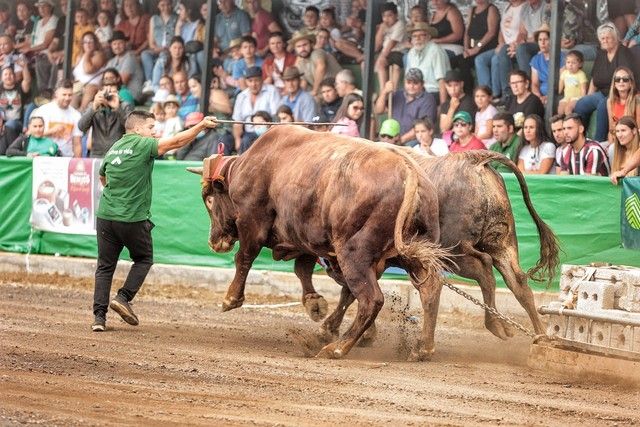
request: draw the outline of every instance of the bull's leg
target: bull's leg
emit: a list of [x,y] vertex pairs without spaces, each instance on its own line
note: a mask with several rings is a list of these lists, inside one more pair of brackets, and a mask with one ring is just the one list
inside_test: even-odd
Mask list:
[[356,300],[346,284],[342,288],[338,304],[334,311],[326,318],[320,328],[320,336],[327,342],[336,341],[339,337],[339,330],[347,309]]
[[222,311],[225,312],[242,306],[244,299],[244,294],[247,276],[253,263],[260,251],[261,245],[255,242],[243,245],[243,241],[240,239],[240,247],[235,256],[235,261],[236,269],[234,277],[228,289],[222,305]]
[[528,284],[526,275],[519,266],[517,253],[512,249],[507,248],[506,250],[500,252],[500,256],[494,256],[494,260],[496,267],[502,275],[507,285],[518,301],[529,315],[536,334],[544,334],[544,328],[536,310],[533,294]]
[[[461,276],[477,281],[482,291],[484,303],[495,309],[495,296],[496,282],[493,273],[493,260],[490,255],[479,251],[472,246],[469,242],[461,242],[460,247],[464,255],[460,257],[456,257],[456,262]],[[496,336],[502,339],[506,339],[513,336],[513,332],[511,328],[493,315],[485,310],[485,327]]]
[[314,321],[318,322],[326,316],[328,311],[328,305],[325,299],[315,291],[312,282],[313,271],[317,257],[304,254],[296,257],[294,268],[295,273],[301,282],[303,290],[302,302],[309,317]]
[[[339,358],[347,354],[360,338],[368,327],[372,324],[381,308],[384,303],[384,297],[380,289],[377,279],[375,265],[370,265],[366,270],[360,265],[352,265],[352,263],[346,260],[340,259],[340,265],[343,270],[343,274],[351,293],[358,301],[358,309],[356,317],[352,325],[338,341],[331,343],[326,346],[318,353],[317,357]],[[359,259],[355,255],[354,259]]]
[[435,351],[435,339],[434,339],[440,296],[443,284],[441,277],[433,277],[419,284],[412,280],[412,282],[419,292],[420,297],[423,309],[423,324],[422,337],[417,349],[412,352],[409,360],[418,361],[430,360]]

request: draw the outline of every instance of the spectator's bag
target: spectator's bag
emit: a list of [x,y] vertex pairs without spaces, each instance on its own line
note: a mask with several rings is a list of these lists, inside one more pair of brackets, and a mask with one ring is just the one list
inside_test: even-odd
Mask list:
[[191,40],[185,44],[185,52],[188,54],[194,54],[200,52],[204,47],[202,42],[197,40]]

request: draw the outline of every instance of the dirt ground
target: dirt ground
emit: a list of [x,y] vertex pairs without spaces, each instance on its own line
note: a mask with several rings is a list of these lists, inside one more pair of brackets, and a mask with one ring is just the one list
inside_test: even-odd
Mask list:
[[[407,324],[399,322],[391,304],[386,304],[379,321],[379,338],[372,348],[355,348],[343,361],[308,358],[293,337],[292,330],[310,334],[319,326],[309,320],[301,307],[248,307],[221,314],[222,295],[199,288],[146,286],[133,305],[142,323],[132,328],[110,313],[105,333],[91,333],[92,281],[59,276],[0,273],[0,425],[42,424],[47,425],[257,425],[261,426],[398,425],[640,425],[640,388],[636,385],[601,379],[578,378],[530,369],[525,365],[530,342],[522,334],[504,343],[483,329],[481,315],[440,314],[436,354],[431,362],[408,363],[397,353],[404,339],[415,340],[420,325],[408,323],[408,332],[401,332]],[[249,295],[245,304],[277,304],[294,301],[280,298]]]

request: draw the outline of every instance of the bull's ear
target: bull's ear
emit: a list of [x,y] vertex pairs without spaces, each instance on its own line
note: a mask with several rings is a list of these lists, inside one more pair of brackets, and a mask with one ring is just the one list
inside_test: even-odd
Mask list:
[[214,189],[219,192],[221,193],[226,192],[226,187],[225,183],[224,178],[220,177],[220,178],[212,180],[211,182]]
[[203,167],[187,167],[186,170],[192,173],[202,176],[203,172]]

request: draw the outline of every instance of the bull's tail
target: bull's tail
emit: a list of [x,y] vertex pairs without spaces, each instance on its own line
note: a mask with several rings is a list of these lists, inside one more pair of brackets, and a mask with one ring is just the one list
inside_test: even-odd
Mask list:
[[534,208],[531,201],[527,185],[524,176],[515,164],[510,159],[503,155],[498,153],[486,153],[491,155],[486,155],[478,158],[477,164],[485,164],[491,161],[495,161],[502,164],[510,169],[515,175],[518,181],[523,197],[526,206],[537,228],[540,240],[540,257],[535,265],[527,272],[530,278],[535,281],[551,283],[559,264],[559,247],[557,239],[555,235],[548,225],[542,220]]
[[[410,227],[416,216],[419,207],[420,199],[418,193],[420,184],[417,170],[408,164],[404,186],[404,197],[396,219],[394,231],[394,245],[400,256],[405,260],[409,267],[414,266],[414,268],[409,268],[411,276],[420,283],[424,282],[432,277],[437,277],[449,261],[450,252],[440,247],[440,245],[425,238],[412,237],[406,242],[404,237],[405,231]],[[420,270],[424,275],[416,275],[416,270]]]

